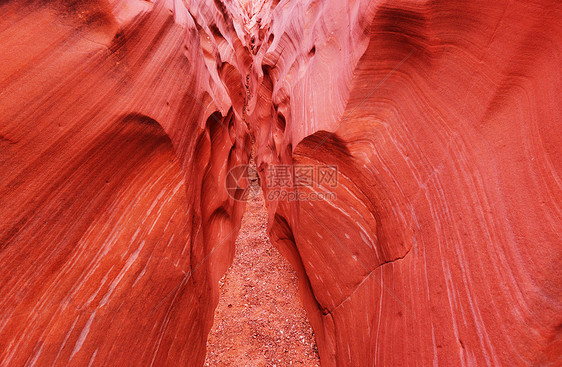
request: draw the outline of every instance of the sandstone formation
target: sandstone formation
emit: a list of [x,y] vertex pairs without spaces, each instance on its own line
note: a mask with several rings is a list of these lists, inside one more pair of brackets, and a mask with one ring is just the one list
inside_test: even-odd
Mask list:
[[562,4],[558,1],[527,1],[221,0],[98,0],[41,2],[15,1],[0,3],[0,275],[0,366],[203,365],[205,344],[218,298],[218,281],[230,263],[245,203],[228,194],[225,183],[229,169],[248,162],[253,141],[263,190],[268,198],[267,176],[276,165],[337,166],[337,186],[316,181],[314,186],[291,188],[301,193],[332,192],[337,200],[268,200],[270,238],[298,271],[301,295],[316,335],[322,366],[483,365],[558,365],[562,357],[562,132],[561,125]]

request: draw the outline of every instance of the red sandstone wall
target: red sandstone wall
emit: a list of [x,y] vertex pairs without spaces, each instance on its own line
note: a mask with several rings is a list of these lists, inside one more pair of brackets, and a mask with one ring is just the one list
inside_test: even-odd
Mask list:
[[[244,204],[230,200],[222,183],[227,169],[249,159],[247,127],[236,114],[216,69],[207,70],[205,36],[181,2],[107,2],[85,1],[39,5],[16,1],[1,5],[0,39],[0,209],[0,366],[47,365],[202,365],[206,341],[218,295],[217,281],[230,262]],[[219,10],[206,16],[210,23]]]
[[[275,48],[263,58],[273,57],[272,81],[268,81],[275,112],[282,110],[284,123],[264,122],[256,125],[262,136],[262,168],[275,163],[338,165],[337,201],[271,202],[272,236],[300,270],[302,287],[318,340],[323,365],[367,366],[438,365],[556,365],[562,356],[561,333],[561,176],[562,111],[559,99],[562,89],[560,74],[562,36],[560,3],[556,2],[389,2],[365,4],[333,2],[303,4],[300,27],[288,27],[283,35],[276,34],[274,39],[296,40],[291,57]],[[373,14],[372,21],[365,21],[366,14]],[[364,51],[357,64],[354,56]],[[369,38],[364,50],[363,37]]]
[[201,365],[217,295],[217,281],[230,262],[243,205],[227,196],[224,183],[228,169],[249,159],[249,133],[254,136],[263,185],[268,167],[278,163],[338,166],[338,182],[337,201],[269,202],[271,238],[299,271],[302,296],[317,336],[322,365],[370,366],[435,365],[557,365],[561,353],[561,169],[561,8],[559,2],[361,1],[158,1],[68,1],[38,5],[16,0],[0,7],[0,255],[0,365]]

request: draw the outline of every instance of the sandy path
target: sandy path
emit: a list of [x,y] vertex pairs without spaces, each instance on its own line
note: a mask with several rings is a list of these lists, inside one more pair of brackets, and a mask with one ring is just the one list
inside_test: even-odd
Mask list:
[[215,321],[207,342],[207,354],[205,366],[319,366],[317,351],[313,333],[298,295],[296,274],[290,265],[272,245],[266,233],[267,214],[262,193],[260,190],[248,203],[242,222],[241,230],[236,242],[236,252],[233,264],[220,282],[221,296],[215,315]]

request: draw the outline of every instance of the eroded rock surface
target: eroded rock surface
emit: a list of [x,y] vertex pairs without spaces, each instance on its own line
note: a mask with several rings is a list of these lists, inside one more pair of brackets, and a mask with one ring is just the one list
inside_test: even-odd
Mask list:
[[316,335],[322,365],[557,365],[562,351],[561,239],[561,65],[562,9],[558,1],[293,1],[127,1],[8,2],[0,5],[0,178],[0,291],[0,365],[201,365],[218,295],[218,281],[232,260],[234,243],[245,205],[230,198],[224,184],[229,168],[248,162],[251,135],[255,140],[259,168],[267,199],[266,175],[274,165],[338,166],[337,186],[299,187],[300,192],[331,191],[338,200],[268,201],[270,238],[298,271],[301,295]]
[[[246,126],[233,110],[226,90],[215,68],[212,74],[207,68],[208,57],[203,42],[208,39],[182,3],[132,1],[111,3],[88,1],[36,4],[13,2],[2,5],[1,81],[0,202],[2,209],[0,233],[0,261],[1,277],[0,364],[4,366],[35,365],[201,365],[204,361],[206,336],[212,325],[213,310],[218,300],[217,282],[230,263],[244,205],[231,199],[222,183],[228,168],[247,161],[249,137]],[[190,8],[205,25],[222,18],[218,9],[211,13],[201,4]],[[231,92],[243,93],[242,85],[230,87]]]

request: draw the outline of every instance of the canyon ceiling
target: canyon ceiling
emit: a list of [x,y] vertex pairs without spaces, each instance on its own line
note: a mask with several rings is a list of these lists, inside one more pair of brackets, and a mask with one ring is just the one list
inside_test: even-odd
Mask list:
[[249,161],[252,144],[262,185],[268,168],[277,165],[337,166],[337,200],[297,201],[267,200],[270,238],[298,272],[300,294],[316,335],[322,366],[379,366],[560,365],[562,356],[562,77],[562,3],[558,1],[268,0],[68,1],[9,1],[0,4],[0,366],[202,365],[218,295],[218,281],[230,264],[245,203],[231,198],[224,183],[230,169]]

